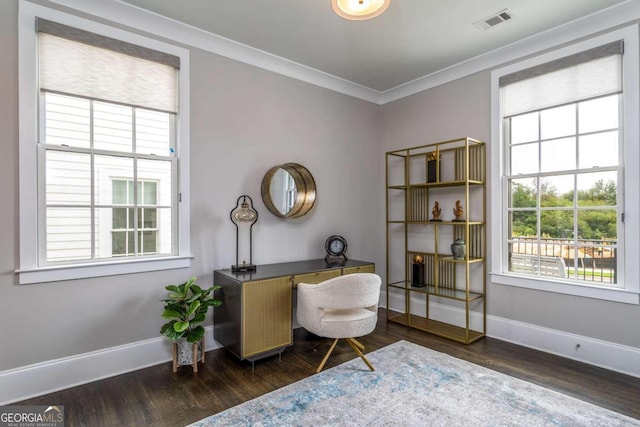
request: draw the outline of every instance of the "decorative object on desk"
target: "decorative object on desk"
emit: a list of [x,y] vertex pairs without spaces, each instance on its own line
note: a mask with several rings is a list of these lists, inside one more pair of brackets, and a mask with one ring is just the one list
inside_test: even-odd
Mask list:
[[412,278],[412,287],[426,287],[425,280],[425,272],[424,257],[420,254],[416,254],[413,259]]
[[466,248],[465,242],[463,239],[459,238],[454,241],[455,242],[451,245],[451,249],[453,256],[453,258],[457,260],[462,260],[465,258]]
[[314,205],[316,198],[316,189],[315,182],[311,173],[302,165],[295,163],[286,163],[272,168],[265,174],[261,186],[261,195],[267,209],[273,214],[279,217],[292,219],[301,217],[307,214]]
[[464,211],[461,205],[461,204],[460,200],[457,200],[455,204],[455,209],[454,207],[453,212],[455,217],[454,222],[462,222],[464,221],[463,214],[464,216]]
[[[252,262],[252,228],[258,218],[258,213],[253,207],[253,203],[251,197],[247,195],[241,195],[237,200],[236,207],[230,211],[230,217],[236,228],[236,264],[231,267],[232,271],[236,272],[255,271],[256,269]],[[249,264],[244,261],[240,265],[238,261],[239,245],[239,224],[241,223],[249,224]]]
[[432,211],[432,217],[431,221],[434,222],[440,222],[443,220],[440,218],[441,214],[441,209],[438,201],[435,201]]
[[343,257],[343,263],[347,261],[346,253],[347,249],[347,242],[345,238],[341,236],[337,235],[333,235],[326,239],[325,245],[325,249],[327,253],[325,257],[325,261],[329,264],[331,257]]
[[205,320],[209,307],[219,307],[223,302],[214,298],[213,293],[221,286],[213,286],[207,289],[203,289],[196,284],[196,278],[192,277],[186,282],[179,285],[169,285],[164,288],[169,292],[168,299],[163,299],[164,305],[162,317],[170,320],[161,327],[160,333],[174,341],[173,348],[173,372],[177,371],[177,366],[192,365],[194,373],[198,371],[197,362],[204,362],[205,355],[204,350],[204,328],[201,324]]
[[439,181],[439,156],[438,152],[434,151],[434,152],[427,153],[427,182],[431,183]]

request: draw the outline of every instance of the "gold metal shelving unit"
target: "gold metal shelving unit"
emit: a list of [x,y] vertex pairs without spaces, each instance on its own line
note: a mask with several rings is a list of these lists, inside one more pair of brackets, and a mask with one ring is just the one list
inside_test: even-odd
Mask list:
[[[486,335],[486,150],[484,142],[468,137],[392,151],[386,153],[387,295],[387,320],[467,344],[472,343]],[[414,283],[413,264],[416,254],[423,258],[425,283]],[[452,257],[449,245],[461,237],[466,245],[464,260]],[[433,221],[431,209],[435,201],[439,201],[443,214],[442,221]],[[451,210],[456,199],[461,202],[464,210],[462,219],[454,219]]]

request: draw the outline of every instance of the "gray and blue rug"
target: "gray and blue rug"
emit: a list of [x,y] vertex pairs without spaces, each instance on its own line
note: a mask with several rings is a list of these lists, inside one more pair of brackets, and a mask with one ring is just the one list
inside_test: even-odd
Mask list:
[[405,341],[401,341],[366,355],[377,370],[371,373],[359,358],[355,359],[194,423],[192,426],[250,426],[254,427],[291,426],[553,426],[640,426],[640,421],[477,365]]

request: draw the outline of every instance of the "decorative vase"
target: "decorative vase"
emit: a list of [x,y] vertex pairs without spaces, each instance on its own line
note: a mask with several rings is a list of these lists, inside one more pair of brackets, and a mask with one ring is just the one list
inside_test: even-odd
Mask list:
[[454,259],[460,260],[465,258],[466,248],[466,246],[464,240],[459,238],[455,240],[453,244],[451,244],[451,249],[453,256]]

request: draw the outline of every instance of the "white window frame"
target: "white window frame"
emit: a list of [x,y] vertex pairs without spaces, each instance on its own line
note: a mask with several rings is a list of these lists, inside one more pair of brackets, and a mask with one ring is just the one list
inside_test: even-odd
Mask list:
[[[133,273],[190,267],[192,257],[190,249],[190,195],[189,186],[190,154],[189,67],[189,51],[183,48],[25,1],[21,0],[19,4],[19,134],[19,174],[20,260],[17,272],[20,284],[37,283]],[[176,254],[169,256],[156,256],[137,259],[112,259],[88,263],[68,264],[57,266],[40,266],[38,259],[38,234],[45,231],[38,222],[38,187],[44,184],[35,171],[44,168],[42,164],[38,165],[37,147],[38,129],[38,41],[34,23],[37,17],[61,23],[66,25],[170,54],[178,56],[181,64],[178,79],[179,107],[176,128],[176,155],[178,159],[177,188],[179,199],[177,206],[178,225],[176,232],[178,241]]]
[[[640,46],[637,25],[632,25],[494,70],[491,74],[491,123],[492,141],[491,208],[492,212],[491,227],[491,279],[493,283],[577,296],[634,304],[640,304],[640,264],[636,256],[640,251],[640,157],[638,116],[640,116]],[[508,255],[505,243],[508,231],[506,209],[505,149],[503,135],[503,123],[499,82],[500,77],[525,69],[612,42],[624,39],[623,71],[622,118],[622,133],[624,158],[622,187],[623,191],[623,204],[618,213],[625,213],[624,226],[619,231],[620,248],[618,252],[623,259],[624,270],[619,289],[593,284],[560,283],[557,279],[519,275],[508,271]]]

